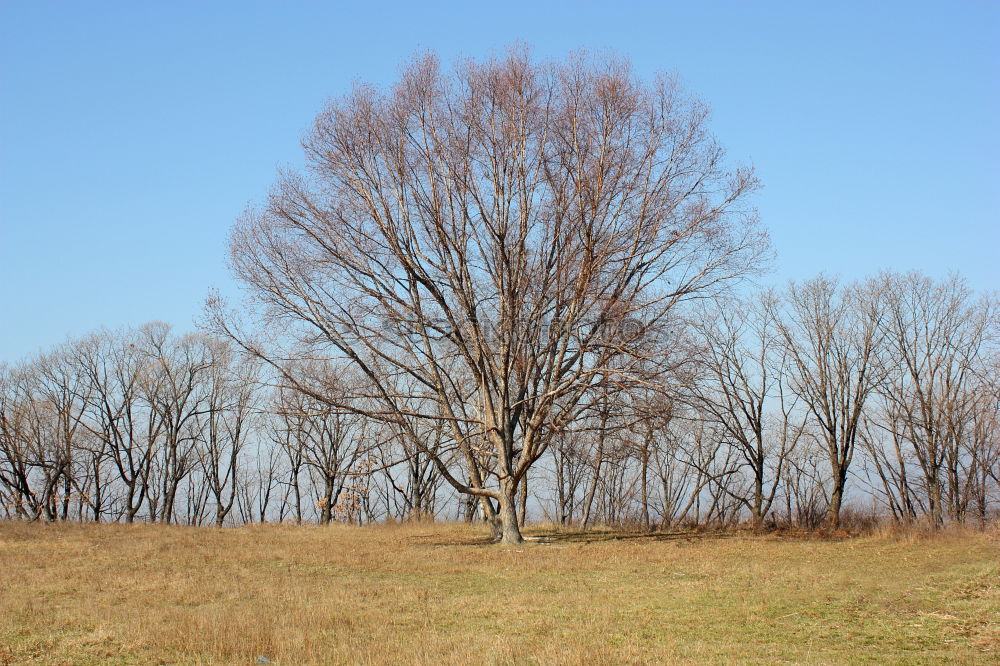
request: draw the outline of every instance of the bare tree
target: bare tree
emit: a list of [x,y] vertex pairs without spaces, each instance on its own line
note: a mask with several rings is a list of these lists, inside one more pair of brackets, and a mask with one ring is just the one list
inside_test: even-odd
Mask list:
[[104,447],[116,473],[115,482],[121,485],[119,493],[125,523],[133,522],[147,497],[153,461],[164,423],[145,401],[151,377],[148,355],[140,346],[141,341],[134,331],[123,331],[118,333],[99,333],[84,339],[76,348],[76,365],[90,387],[83,425]]
[[0,464],[0,479],[6,491],[5,508],[8,513],[20,518],[36,519],[41,515],[43,501],[36,492],[33,483],[35,460],[30,447],[30,393],[26,385],[25,372],[0,366]]
[[143,346],[147,354],[151,371],[144,389],[144,398],[162,425],[162,442],[159,464],[160,484],[158,494],[150,499],[150,514],[164,523],[172,522],[178,488],[192,470],[195,463],[196,445],[201,436],[199,418],[210,411],[206,398],[204,381],[213,361],[208,340],[200,334],[190,334],[177,338],[170,336],[170,327],[165,324],[152,324],[141,329]]
[[562,64],[534,64],[525,52],[513,51],[502,59],[462,63],[452,76],[442,73],[434,56],[419,57],[387,94],[363,85],[321,114],[306,141],[307,175],[283,174],[263,209],[246,213],[233,232],[232,261],[237,277],[250,288],[267,324],[283,332],[268,341],[248,334],[224,316],[214,317],[216,327],[280,370],[279,357],[323,357],[347,362],[366,378],[365,390],[347,400],[315,394],[338,409],[365,402],[365,416],[409,429],[412,417],[441,424],[465,469],[449,467],[436,451],[424,450],[454,489],[499,504],[498,540],[520,542],[516,503],[518,483],[600,386],[640,382],[652,363],[648,336],[622,325],[637,318],[653,329],[685,298],[713,293],[756,266],[768,246],[745,199],[757,184],[749,170],[728,171],[705,125],[707,110],[668,79],[642,84],[622,61],[592,63],[581,56]]
[[969,461],[969,474],[968,485],[970,497],[980,526],[986,526],[991,505],[1000,499],[1000,355],[994,351],[992,361],[984,365],[985,375],[971,393],[968,434],[966,450]]
[[800,285],[791,284],[787,297],[788,306],[777,319],[790,363],[791,388],[803,401],[813,420],[826,451],[832,477],[829,504],[829,523],[835,529],[840,526],[840,516],[849,471],[868,399],[881,380],[875,357],[880,339],[881,312],[878,307],[878,289],[870,284],[865,288],[859,285],[842,287],[834,280],[821,276]]
[[624,397],[621,393],[611,396],[611,387],[607,386],[591,401],[590,410],[581,412],[578,419],[586,421],[581,429],[584,436],[590,443],[589,480],[582,508],[582,526],[586,528],[591,524],[591,516],[595,497],[610,464],[616,459],[621,459],[625,453],[621,435],[629,425],[628,403],[618,398]]
[[203,443],[201,467],[215,506],[215,524],[221,527],[234,505],[238,492],[241,453],[254,430],[259,415],[257,401],[258,364],[242,362],[225,342],[215,341],[211,346],[212,362],[206,377],[207,409],[202,416],[204,423],[201,428]]
[[[443,481],[432,459],[423,452],[426,448],[441,452],[447,436],[439,423],[416,421],[411,428],[403,429],[382,425],[381,432],[374,436],[385,442],[375,446],[387,487],[395,500],[395,516],[401,520],[433,518],[434,514],[437,491]],[[413,443],[409,438],[414,431],[421,440]],[[394,472],[397,467],[404,471],[400,480]]]
[[815,437],[807,437],[785,460],[785,470],[783,474],[783,483],[786,509],[786,519],[788,523],[810,528],[818,528],[829,514],[830,498],[830,477],[823,472],[824,461],[828,461],[829,452],[824,442]]
[[345,393],[345,380],[332,375],[329,368],[316,368],[314,363],[310,373],[314,378],[309,393],[292,390],[283,391],[280,409],[294,426],[291,432],[292,444],[300,454],[304,467],[315,479],[316,505],[320,512],[320,522],[324,524],[331,522],[333,513],[355,464],[374,447],[366,432],[366,422],[356,411],[332,407],[326,402],[317,400],[311,396],[317,394],[331,396]]
[[805,425],[795,412],[795,402],[784,383],[783,376],[787,373],[788,351],[780,336],[776,319],[777,311],[774,294],[762,293],[759,301],[732,300],[701,308],[694,324],[697,335],[694,356],[701,374],[698,381],[691,382],[687,393],[700,414],[717,424],[728,443],[735,447],[749,470],[751,490],[736,497],[749,511],[753,525],[759,529],[770,510],[781,482],[785,459],[801,438]]
[[926,494],[929,518],[934,525],[941,525],[946,514],[960,520],[965,513],[976,476],[970,469],[984,450],[981,445],[966,448],[970,439],[976,440],[977,417],[982,413],[979,395],[988,366],[984,357],[996,322],[997,304],[986,296],[975,301],[967,286],[957,276],[938,283],[918,273],[885,275],[882,303],[886,315],[881,319],[886,349],[883,359],[887,380],[882,389],[884,428],[896,446],[907,443],[918,465]]
[[[912,483],[912,476],[910,472],[911,456],[907,444],[897,429],[887,428],[886,423],[899,423],[899,415],[890,401],[883,400],[881,405],[876,406],[863,420],[864,426],[860,435],[867,451],[866,471],[872,491],[881,494],[892,515],[899,523],[910,524],[922,509],[922,502]],[[877,483],[872,482],[870,478],[872,471],[877,477]]]

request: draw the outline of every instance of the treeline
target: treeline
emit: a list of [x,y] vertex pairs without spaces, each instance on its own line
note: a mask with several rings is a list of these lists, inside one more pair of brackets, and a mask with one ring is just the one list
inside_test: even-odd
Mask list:
[[[662,528],[678,524],[839,525],[845,505],[900,522],[985,524],[996,516],[1000,497],[1000,366],[996,299],[972,293],[959,278],[938,281],[915,274],[886,274],[847,286],[823,277],[741,299],[711,300],[684,308],[668,333],[647,331],[670,364],[655,384],[604,389],[588,408],[558,432],[518,489],[519,517],[576,525],[617,524]],[[456,494],[444,477],[468,479],[471,468],[446,428],[422,418],[418,433],[356,409],[330,406],[357,394],[358,377],[341,364],[298,360],[297,377],[311,377],[313,390],[293,389],[280,379],[290,371],[267,366],[230,342],[202,333],[178,335],[156,322],[139,329],[96,333],[9,368],[0,366],[0,514],[10,519],[185,523],[225,525],[264,521],[372,522],[426,517],[475,519],[498,510],[487,498]],[[488,457],[475,466],[483,488],[493,483]]]

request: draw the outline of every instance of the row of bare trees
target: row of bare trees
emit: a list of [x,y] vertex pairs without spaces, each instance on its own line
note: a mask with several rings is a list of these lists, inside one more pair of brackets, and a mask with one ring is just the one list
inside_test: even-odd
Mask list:
[[[136,330],[93,334],[14,367],[0,367],[0,506],[7,517],[34,520],[150,521],[221,525],[270,519],[375,520],[378,516],[369,497],[379,496],[388,514],[396,518],[434,514],[438,480],[423,458],[390,451],[391,442],[355,415],[331,409],[302,393],[265,387],[259,364],[235,354],[231,344],[204,334],[173,335],[166,324],[153,323]],[[371,472],[381,470],[380,487],[373,488]]]
[[[555,435],[537,464],[518,486],[518,523],[529,515],[566,525],[625,524],[646,528],[711,523],[839,524],[844,503],[905,523],[988,522],[1000,508],[1000,390],[998,371],[996,300],[973,295],[959,278],[935,281],[919,274],[887,274],[845,287],[823,276],[785,290],[692,305],[669,332],[647,332],[670,360],[657,382],[604,392]],[[362,415],[365,407],[331,408],[329,395],[355,399],[364,382],[344,367],[310,360],[286,370],[311,388],[301,392],[227,341],[202,333],[177,336],[161,323],[138,329],[92,335],[0,372],[0,506],[8,518],[131,522],[135,520],[220,525],[264,521],[370,522],[425,517],[497,519],[498,504],[453,493],[440,470],[466,479],[469,467],[446,429],[417,419],[407,429]],[[497,469],[487,461],[478,470],[481,487],[498,487]]]
[[252,366],[235,357],[226,344],[203,335],[174,336],[167,325],[153,324],[120,334],[98,334],[66,345],[0,374],[0,445],[2,452],[0,499],[9,515],[31,518],[111,518],[131,522],[138,517],[166,522],[177,519],[179,493],[197,468],[203,482],[199,494],[184,493],[185,502],[206,505],[210,497],[215,507],[214,522],[222,524],[233,506],[240,455],[253,429],[256,376]]
[[[823,277],[790,287],[785,293],[763,292],[750,299],[732,299],[695,307],[687,320],[685,360],[671,385],[636,426],[617,428],[605,413],[592,417],[595,429],[561,442],[555,447],[552,470],[557,496],[551,518],[564,522],[592,520],[596,488],[604,491],[598,519],[614,521],[629,517],[646,525],[702,520],[799,523],[814,526],[825,520],[837,528],[846,499],[866,513],[889,515],[902,523],[925,519],[935,526],[951,521],[984,523],[998,510],[1000,462],[1000,394],[997,299],[973,294],[959,278],[936,281],[917,273],[884,275],[847,286]],[[620,397],[619,409],[630,410],[633,396]],[[660,484],[659,492],[650,494],[650,479]]]
[[243,215],[232,231],[229,262],[248,299],[238,311],[210,297],[200,335],[174,337],[161,326],[84,341],[3,373],[1,490],[8,515],[51,519],[77,517],[226,523],[259,519],[369,520],[450,513],[487,521],[497,541],[516,543],[529,512],[560,522],[670,524],[681,522],[788,521],[839,526],[844,505],[865,499],[902,521],[986,520],[997,500],[996,300],[972,295],[958,279],[936,282],[919,275],[887,275],[844,287],[825,277],[742,300],[733,296],[767,265],[771,247],[750,200],[758,184],[752,168],[730,167],[708,127],[708,110],[669,76],[642,81],[625,61],[576,55],[562,62],[536,62],[525,48],[445,71],[432,53],[417,57],[389,90],[361,85],[323,110],[305,139],[306,169],[281,174],[266,200]]

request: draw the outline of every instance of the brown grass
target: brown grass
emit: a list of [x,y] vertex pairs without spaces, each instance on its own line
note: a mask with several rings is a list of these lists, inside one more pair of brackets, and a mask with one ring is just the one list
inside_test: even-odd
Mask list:
[[514,549],[485,545],[482,531],[461,525],[424,524],[376,528],[267,526],[230,529],[22,524],[0,524],[0,663],[254,664],[261,655],[274,664],[347,663],[781,663],[888,663],[995,662],[1000,648],[1000,579],[997,542],[988,535],[961,534],[924,538],[889,536],[845,539],[682,533],[638,536],[604,531],[586,534],[534,529],[543,539]]

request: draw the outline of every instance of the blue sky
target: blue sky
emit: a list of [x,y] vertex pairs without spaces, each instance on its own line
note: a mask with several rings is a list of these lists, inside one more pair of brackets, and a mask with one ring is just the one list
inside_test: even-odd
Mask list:
[[769,282],[810,277],[821,270],[851,279],[885,268],[919,268],[936,277],[960,270],[977,290],[1000,287],[1000,2],[809,3],[737,2],[666,3],[442,2],[22,2],[0,1],[0,361],[10,361],[95,329],[162,319],[189,330],[211,286],[237,295],[224,263],[229,225],[247,203],[262,199],[279,166],[301,164],[299,138],[327,99],[342,94],[357,79],[389,84],[412,53],[431,47],[446,60],[487,55],[517,40],[531,44],[540,57],[560,56],[582,47],[631,57],[638,72],[674,71],[714,109],[712,128],[734,161],[754,163],[765,187],[756,202],[779,255]]

